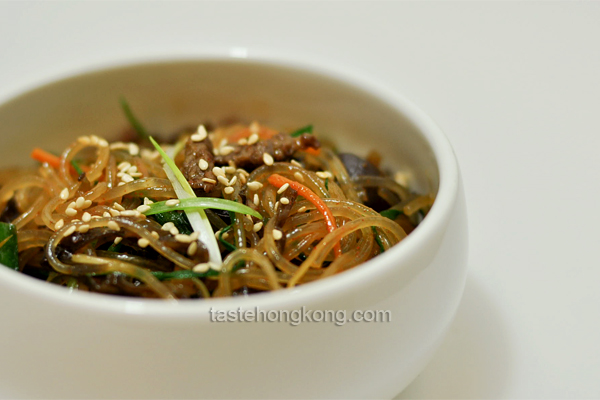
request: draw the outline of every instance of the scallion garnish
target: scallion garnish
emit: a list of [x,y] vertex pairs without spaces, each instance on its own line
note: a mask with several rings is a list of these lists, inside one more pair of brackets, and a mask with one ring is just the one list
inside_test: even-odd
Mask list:
[[137,133],[142,139],[148,139],[150,136],[146,130],[133,113],[127,101],[124,97],[120,97],[120,102],[122,109],[126,117],[131,125]]
[[168,156],[160,146],[154,139],[153,137],[149,137],[149,139],[153,145],[162,157],[166,164],[173,173],[179,183],[186,192],[195,198],[195,194],[189,183],[182,173],[176,165],[174,161]]
[[159,271],[152,271],[151,273],[158,279],[162,281],[164,280],[179,279],[202,278],[207,277],[214,276],[218,275],[218,271],[213,270],[209,270],[206,272],[196,272],[188,270],[180,270],[178,271],[167,272]]
[[313,132],[313,125],[311,124],[298,129],[290,134],[290,136],[295,137],[297,137],[305,133],[309,133],[312,134]]
[[84,172],[79,165],[77,161],[73,160],[72,159],[70,163],[75,170],[80,177]]
[[233,228],[233,224],[229,225],[221,230],[218,235],[218,239],[221,244],[229,251],[235,251],[237,248],[235,246],[223,239],[223,234],[229,231]]
[[[206,245],[209,255],[209,262],[218,265],[222,265],[222,260],[218,244],[214,235],[214,232],[206,214],[203,209],[197,208],[194,211],[184,210],[193,229],[199,234],[199,239]],[[174,162],[164,151],[152,137],[148,138],[162,157],[165,162],[164,169],[179,199],[184,200],[190,198],[196,198],[195,194],[188,182],[183,175]]]
[[144,212],[145,215],[153,215],[158,213],[162,213],[181,210],[182,211],[196,211],[200,209],[219,209],[242,214],[247,214],[262,219],[262,215],[253,209],[241,203],[221,198],[205,197],[194,197],[192,198],[180,199],[179,204],[170,206],[166,204],[167,201],[156,202],[149,205],[150,209]]
[[395,209],[388,209],[381,212],[380,213],[381,216],[394,220],[401,214],[402,214],[402,211]]

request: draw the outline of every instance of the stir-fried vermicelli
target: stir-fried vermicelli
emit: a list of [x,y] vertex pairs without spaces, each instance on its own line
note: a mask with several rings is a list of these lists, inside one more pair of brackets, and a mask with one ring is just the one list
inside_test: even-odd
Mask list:
[[131,296],[173,299],[233,296],[292,287],[337,274],[375,257],[400,241],[417,225],[432,205],[433,197],[413,194],[397,179],[380,171],[377,153],[371,153],[366,160],[352,154],[339,154],[320,142],[310,126],[291,133],[280,132],[254,122],[206,129],[204,125],[181,133],[155,147],[143,130],[138,138],[111,143],[97,136],[80,136],[57,156],[47,151],[56,149],[35,149],[31,156],[39,162],[31,168],[5,170],[0,175],[0,262],[33,277],[77,290]]

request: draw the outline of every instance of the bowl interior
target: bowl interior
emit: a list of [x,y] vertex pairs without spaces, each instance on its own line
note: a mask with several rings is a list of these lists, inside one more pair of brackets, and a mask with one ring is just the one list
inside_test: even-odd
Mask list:
[[351,151],[364,156],[371,150],[377,150],[383,157],[384,166],[389,170],[406,172],[412,189],[422,193],[437,193],[439,178],[437,163],[428,142],[408,118],[390,105],[361,88],[331,75],[281,64],[245,60],[216,59],[148,63],[124,66],[87,73],[48,84],[19,96],[0,106],[0,133],[3,145],[0,151],[0,167],[30,163],[28,155],[34,145],[58,152],[78,136],[93,134],[114,140],[128,125],[119,106],[119,96],[124,96],[148,130],[158,135],[171,133],[180,128],[208,121],[216,123],[235,117],[248,122],[255,120],[279,129],[290,130],[312,123],[319,137],[330,139],[340,150]]

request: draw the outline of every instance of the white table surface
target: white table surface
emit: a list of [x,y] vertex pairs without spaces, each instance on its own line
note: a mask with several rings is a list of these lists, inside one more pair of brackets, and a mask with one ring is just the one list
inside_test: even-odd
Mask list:
[[463,301],[447,338],[427,369],[397,398],[600,398],[600,225],[598,172],[600,167],[600,3],[543,2],[477,3],[472,2],[414,3],[170,3],[118,2],[44,3],[0,2],[0,95],[73,67],[145,52],[247,48],[250,56],[256,48],[275,54],[303,54],[346,65],[373,76],[415,101],[441,125],[454,145],[463,172],[470,219],[470,270]]

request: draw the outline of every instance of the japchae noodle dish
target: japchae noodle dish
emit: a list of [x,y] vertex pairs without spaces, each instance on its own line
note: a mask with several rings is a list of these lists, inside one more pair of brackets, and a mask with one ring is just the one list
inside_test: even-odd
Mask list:
[[433,205],[433,196],[413,194],[406,186],[404,175],[382,172],[378,153],[372,152],[364,158],[348,153],[340,153],[319,138],[310,125],[296,130],[282,132],[258,123],[203,124],[168,135],[149,135],[124,100],[122,106],[132,126],[114,143],[95,135],[78,137],[64,149],[33,149],[31,156],[35,161],[30,168],[4,169],[0,175],[0,263],[32,277],[80,291],[151,298],[178,299],[236,296],[293,287],[340,273],[385,252],[413,230]]

